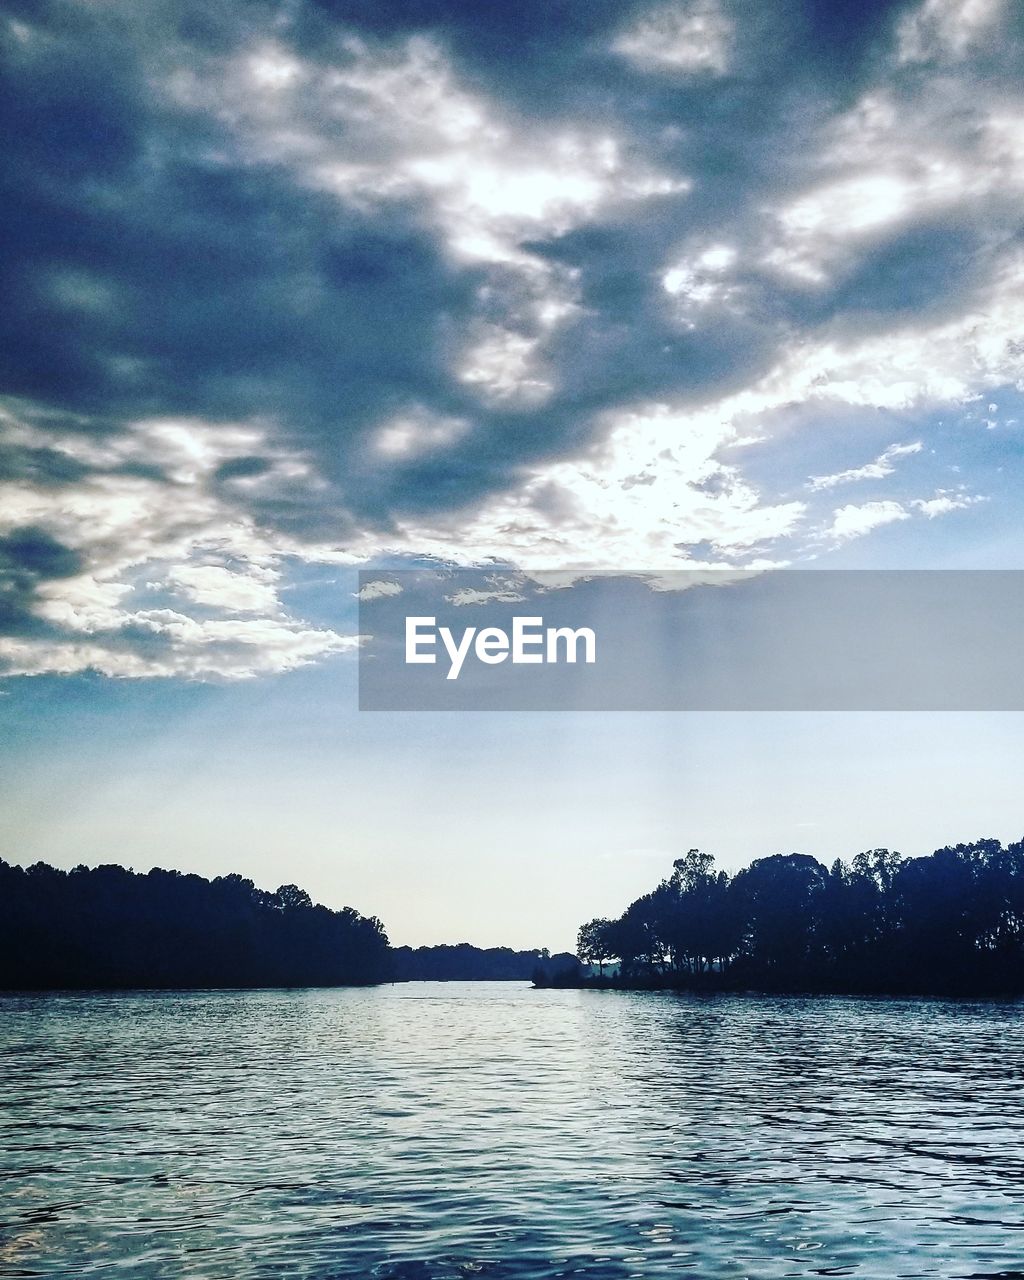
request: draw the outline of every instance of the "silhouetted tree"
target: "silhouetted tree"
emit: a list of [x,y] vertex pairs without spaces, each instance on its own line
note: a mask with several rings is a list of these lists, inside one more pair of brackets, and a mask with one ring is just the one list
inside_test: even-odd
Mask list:
[[820,939],[816,937],[819,901],[827,880],[827,873],[820,863],[806,855],[788,854],[758,859],[736,876],[731,885],[745,923],[744,952],[751,962],[751,968],[774,982],[788,983],[814,962]]
[[619,959],[622,983],[645,985],[725,984],[783,990],[796,989],[956,993],[1024,993],[1024,840],[1004,848],[998,841],[987,839],[940,849],[928,857],[907,860],[885,848],[857,854],[849,866],[837,859],[828,870],[812,857],[793,853],[759,859],[732,877],[715,871],[712,857],[694,849],[675,861],[671,877],[632,903],[617,921],[592,921],[580,931],[580,951]]
[[614,941],[612,935],[612,922],[605,918],[596,918],[580,927],[577,939],[577,955],[580,961],[589,964],[599,964],[599,974],[603,976],[605,963],[615,955]]
[[236,874],[212,880],[156,868],[143,876],[113,865],[67,872],[38,863],[26,869],[0,861],[0,987],[7,989],[309,985],[366,984],[391,977],[391,956],[382,922],[347,908],[337,912],[313,903],[308,894],[291,884],[270,895]]
[[479,948],[466,943],[414,948],[400,947],[392,950],[396,980],[403,981],[495,981],[536,979],[541,974],[547,982],[557,976],[569,973],[575,978],[579,969],[576,957],[568,953],[550,954],[547,948],[519,951],[507,947]]

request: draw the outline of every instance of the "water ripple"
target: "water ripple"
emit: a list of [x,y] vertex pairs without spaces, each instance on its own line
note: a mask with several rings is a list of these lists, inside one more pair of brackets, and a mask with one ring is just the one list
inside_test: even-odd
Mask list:
[[148,1280],[338,1280],[354,1276],[398,1280],[556,1280],[660,1280],[664,1277],[928,1277],[1018,1280],[1024,1279],[1024,1036],[1021,1004],[831,999],[688,998],[653,994],[539,991],[508,984],[418,984],[372,990],[102,994],[0,997],[0,1276],[144,1277]]

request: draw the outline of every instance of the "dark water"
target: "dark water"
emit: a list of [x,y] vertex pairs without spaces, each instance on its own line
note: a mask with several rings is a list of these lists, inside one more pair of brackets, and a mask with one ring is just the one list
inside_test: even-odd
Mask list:
[[225,1277],[618,1277],[1024,1276],[1024,1005],[823,999],[680,998],[658,995],[534,991],[508,984],[417,984],[380,990],[0,997],[0,1275],[168,1277],[215,1280]]

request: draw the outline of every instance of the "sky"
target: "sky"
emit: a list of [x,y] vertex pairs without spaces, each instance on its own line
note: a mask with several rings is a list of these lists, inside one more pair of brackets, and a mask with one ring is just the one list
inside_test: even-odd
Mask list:
[[1018,791],[1024,724],[1016,714],[359,713],[355,696],[357,570],[431,564],[536,570],[1020,569],[1024,440],[1024,13],[1014,0],[676,0],[533,0],[484,6],[447,0],[203,0],[5,0],[0,15],[0,185],[0,856],[19,862],[154,864],[305,886],[322,901],[380,915],[394,941],[569,946],[582,919],[619,911],[697,844],[729,867],[793,848],[828,859],[883,844],[916,855],[952,840],[1024,834]]

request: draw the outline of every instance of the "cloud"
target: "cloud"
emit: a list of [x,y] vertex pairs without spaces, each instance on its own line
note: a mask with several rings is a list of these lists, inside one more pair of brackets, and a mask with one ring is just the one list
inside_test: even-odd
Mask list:
[[956,511],[965,509],[987,500],[983,495],[970,495],[959,492],[942,491],[930,499],[913,499],[910,504],[916,511],[930,519]]
[[[6,669],[226,675],[285,669],[344,649],[344,637],[304,619],[288,589],[306,565],[372,563],[393,555],[536,568],[647,568],[788,563],[821,520],[812,496],[850,482],[887,479],[912,448],[932,456],[934,419],[1024,383],[1019,215],[1024,179],[1021,34],[1007,5],[988,0],[748,7],[721,0],[472,7],[441,0],[367,5],[209,6],[200,18],[180,0],[112,0],[101,6],[57,0],[0,20],[6,165],[0,180],[5,257],[0,335],[0,565]],[[775,441],[773,423],[792,410],[827,428],[853,409],[899,413],[904,440],[862,467],[843,468],[851,447],[802,463],[807,437]],[[939,516],[979,485],[965,474],[966,490],[841,508],[834,516],[832,546],[899,518]],[[760,444],[787,448],[810,487],[780,487],[758,462]]]
[[[455,563],[509,562],[528,569],[661,569],[691,567],[706,561],[689,553],[687,547],[707,546],[723,561],[736,556],[750,568],[761,564],[761,547],[794,532],[803,517],[806,505],[798,501],[769,503],[744,480],[736,467],[718,459],[718,452],[735,441],[734,427],[714,413],[684,415],[656,404],[617,417],[599,447],[571,462],[540,467],[511,493],[440,518],[433,515],[400,521],[383,542],[387,554],[424,554]],[[652,484],[629,484],[637,468],[651,467]]]
[[860,506],[849,504],[835,511],[832,524],[828,531],[828,536],[839,542],[861,537],[879,527],[895,522],[910,519],[910,514],[899,502],[889,500],[864,503]]
[[865,536],[877,528],[910,519],[915,513],[930,520],[973,506],[987,500],[983,495],[972,495],[959,491],[942,490],[930,499],[912,499],[905,503],[893,500],[873,501],[859,505],[849,504],[835,511],[830,525],[825,532],[825,537],[834,543],[839,544]]
[[168,574],[167,585],[182,592],[192,601],[237,613],[271,613],[278,609],[279,603],[276,590],[277,572],[257,565],[247,565],[243,572],[221,565],[209,564],[175,565]]
[[487,579],[489,585],[479,588],[465,586],[445,597],[448,602],[456,606],[484,604],[496,602],[515,603],[523,601],[527,598],[522,592],[523,580],[522,575],[503,576],[497,575]]
[[724,74],[729,66],[734,27],[732,21],[713,0],[678,0],[677,3],[661,5],[644,14],[630,27],[617,36],[612,45],[613,51],[645,70],[694,74],[703,73]]
[[44,529],[30,525],[12,526],[6,535],[0,536],[0,631],[17,633],[36,629],[38,624],[32,608],[37,605],[43,584],[73,578],[81,570],[81,558],[74,550],[58,541]]
[[934,61],[945,64],[956,62],[972,51],[982,51],[983,43],[992,39],[1000,19],[1007,13],[1007,0],[927,0],[905,16],[898,29],[898,56],[902,63],[918,63]]
[[203,622],[169,611],[151,611],[134,616],[131,630],[85,634],[79,638],[42,639],[33,643],[18,637],[0,637],[0,661],[6,675],[67,674],[88,671],[119,678],[243,679],[290,671],[335,653],[354,650],[358,645],[358,636],[341,637],[328,632],[266,622],[230,620]]
[[[248,506],[287,491],[304,470],[288,452],[275,456],[256,429],[164,420],[137,423],[131,433],[97,439],[56,424],[32,425],[7,417],[5,437],[31,453],[40,437],[48,439],[48,454],[78,458],[60,485],[52,477],[0,481],[0,669],[6,674],[92,670],[115,676],[243,677],[287,670],[353,647],[352,638],[307,625],[284,608],[279,592],[290,540],[262,531]],[[258,468],[251,464],[253,448],[265,450]]]
[[421,412],[408,414],[386,423],[379,429],[374,444],[378,452],[392,458],[405,458],[432,452],[450,445],[469,429],[469,425],[465,420],[436,418],[428,413]]
[[844,484],[867,479],[883,479],[893,474],[896,470],[895,463],[898,459],[920,453],[923,447],[919,441],[905,445],[893,444],[886,449],[872,462],[861,467],[848,469],[828,475],[810,477],[809,488],[813,491],[827,490]]
[[398,582],[387,580],[376,580],[362,584],[357,594],[357,598],[362,601],[368,601],[400,595],[404,589]]

